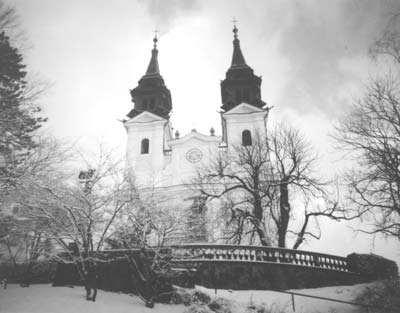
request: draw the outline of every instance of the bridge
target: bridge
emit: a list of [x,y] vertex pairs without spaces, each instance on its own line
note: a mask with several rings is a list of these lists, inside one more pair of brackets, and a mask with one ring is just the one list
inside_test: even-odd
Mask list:
[[[302,288],[311,288],[336,285],[349,285],[379,279],[394,277],[398,276],[398,269],[395,262],[376,255],[366,254],[351,254],[346,257],[314,252],[273,247],[204,243],[174,245],[161,248],[147,248],[145,253],[150,260],[157,253],[171,265],[170,278],[173,284],[189,287],[198,284],[209,288],[228,289],[263,289],[284,290]],[[140,261],[141,249],[101,250],[95,255],[102,260],[99,264],[99,270],[105,282],[112,279],[116,285],[126,281],[127,275],[131,270],[126,260],[128,255]],[[72,276],[68,273],[62,280]],[[65,269],[66,274],[72,269]]]
[[348,266],[347,258],[333,255],[306,251],[282,248],[258,246],[207,244],[185,244],[181,245],[170,246],[173,261],[181,263],[225,262],[252,263],[280,264],[319,268],[343,272],[350,272]]
[[349,262],[350,258],[321,253],[274,247],[219,244],[187,244],[171,246],[167,248],[172,258],[172,262],[179,267],[196,269],[196,283],[211,288],[236,289],[275,289],[310,288],[325,286],[354,284],[370,280],[370,278],[363,275]]

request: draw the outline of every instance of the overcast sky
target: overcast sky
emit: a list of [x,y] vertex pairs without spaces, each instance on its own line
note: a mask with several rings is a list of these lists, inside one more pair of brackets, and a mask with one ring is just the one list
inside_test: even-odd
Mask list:
[[[32,47],[25,55],[30,71],[38,73],[54,85],[43,100],[44,114],[50,118],[46,128],[57,137],[79,142],[83,145],[95,147],[100,140],[119,148],[122,154],[125,150],[126,132],[118,119],[123,119],[133,106],[129,92],[145,72],[151,55],[153,31],[156,27],[160,31],[158,44],[160,71],[172,94],[173,108],[172,119],[173,127],[183,135],[194,128],[207,135],[212,125],[221,134],[218,110],[221,105],[220,84],[230,64],[232,53],[232,17],[238,19],[239,37],[246,62],[263,78],[262,91],[263,100],[273,107],[270,116],[271,123],[284,120],[300,128],[318,150],[321,157],[321,171],[333,174],[340,171],[339,155],[333,150],[328,134],[335,122],[362,93],[364,85],[382,70],[383,64],[377,64],[368,57],[368,46],[379,37],[392,13],[400,12],[400,1],[349,0],[345,1],[253,1],[136,0],[57,1],[51,0],[5,0],[15,5]],[[356,235],[344,225],[335,223],[327,225],[321,240],[303,247],[324,252],[344,255],[351,252],[375,252],[399,260],[399,244],[378,240],[374,247],[361,235]]]

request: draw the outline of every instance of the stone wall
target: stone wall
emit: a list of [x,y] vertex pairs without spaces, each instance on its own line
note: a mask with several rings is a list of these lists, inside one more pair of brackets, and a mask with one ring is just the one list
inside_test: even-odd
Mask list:
[[196,278],[196,283],[209,288],[242,290],[251,289],[261,289],[259,290],[273,289],[284,290],[289,289],[312,288],[336,285],[349,285],[363,282],[367,280],[358,274],[320,268],[306,267],[292,265],[268,263],[236,262],[207,262],[198,266]]

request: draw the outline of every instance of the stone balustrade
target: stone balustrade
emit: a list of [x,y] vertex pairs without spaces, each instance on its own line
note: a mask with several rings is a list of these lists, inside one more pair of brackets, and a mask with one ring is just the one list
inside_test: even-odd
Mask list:
[[297,250],[281,248],[256,246],[228,245],[196,244],[185,244],[185,245],[170,246],[173,256],[173,260],[179,262],[194,262],[223,261],[269,263],[276,263],[301,266],[312,267],[348,272],[347,258],[326,254]]

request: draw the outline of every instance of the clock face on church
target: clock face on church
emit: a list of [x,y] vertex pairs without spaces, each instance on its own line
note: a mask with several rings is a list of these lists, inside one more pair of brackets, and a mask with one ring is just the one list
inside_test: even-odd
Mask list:
[[200,149],[194,148],[187,151],[186,156],[186,158],[189,162],[194,163],[201,161],[203,154]]

